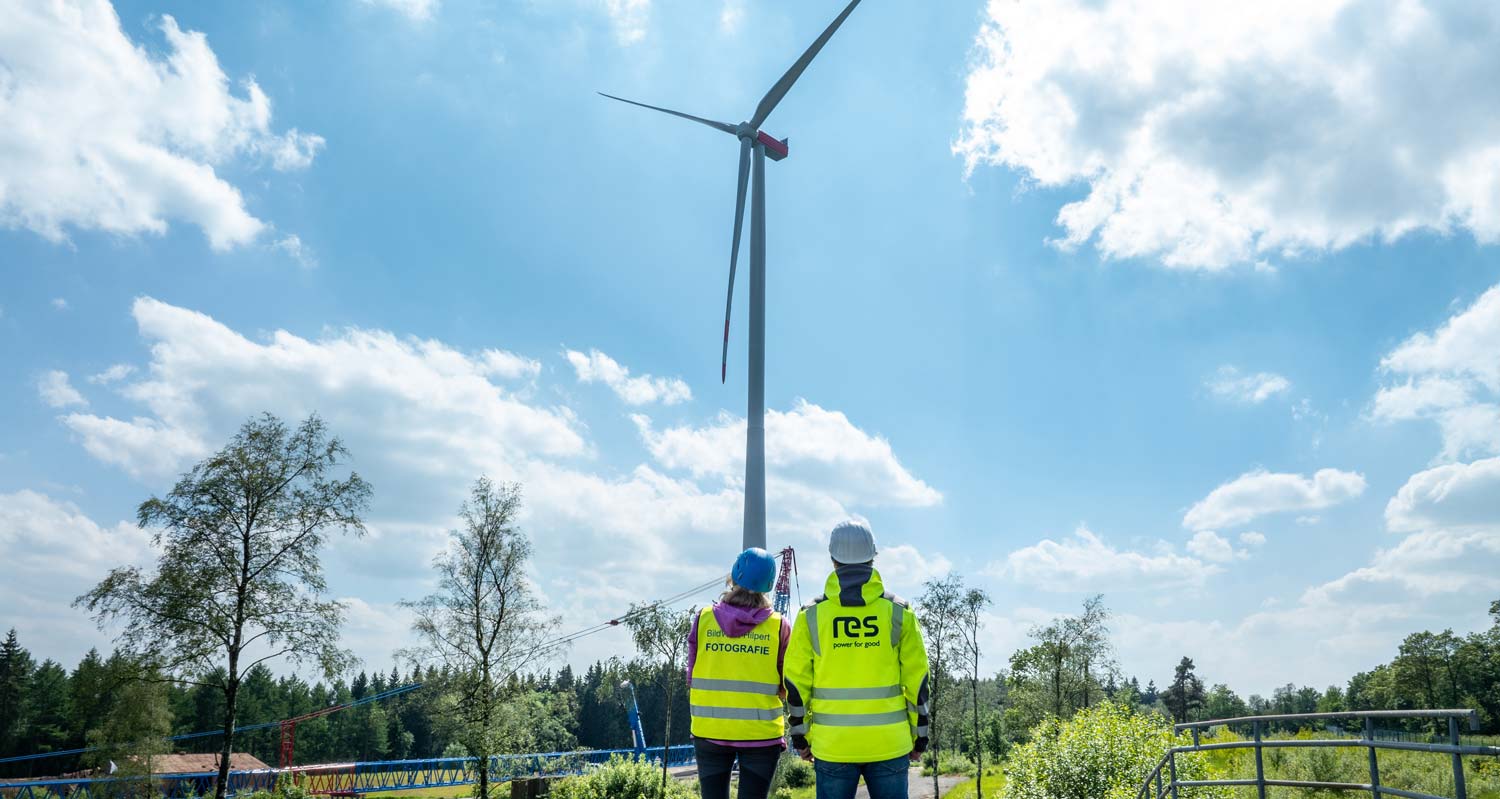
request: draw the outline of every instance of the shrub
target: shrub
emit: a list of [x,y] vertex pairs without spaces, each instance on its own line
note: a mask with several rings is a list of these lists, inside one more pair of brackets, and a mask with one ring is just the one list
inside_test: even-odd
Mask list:
[[772,795],[771,799],[793,799],[793,794],[791,789],[787,787],[783,787],[777,789]]
[[696,791],[674,779],[667,779],[665,797],[662,791],[662,776],[659,764],[629,759],[616,755],[606,764],[583,775],[563,779],[553,785],[550,794],[553,799],[694,799]]
[[[945,751],[940,753],[936,768],[938,774],[947,775],[961,775],[974,776],[977,770],[975,762],[958,752]],[[930,751],[923,756],[922,776],[931,777],[934,772],[933,756]]]
[[[1134,799],[1141,783],[1169,748],[1188,743],[1186,737],[1174,735],[1166,721],[1158,715],[1141,715],[1121,705],[1106,703],[1079,712],[1071,721],[1045,720],[1032,729],[1031,742],[1015,748],[1006,767],[1005,799]],[[1188,755],[1177,758],[1178,779],[1207,779],[1207,768],[1202,760]],[[1217,799],[1226,795],[1221,788],[1183,788],[1181,795],[1198,799]]]
[[800,788],[814,785],[815,773],[812,765],[798,758],[786,760],[782,768],[782,783],[789,788]]

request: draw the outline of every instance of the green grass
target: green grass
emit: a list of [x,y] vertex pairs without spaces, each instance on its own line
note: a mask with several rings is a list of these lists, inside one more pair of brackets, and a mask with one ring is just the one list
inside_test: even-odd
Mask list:
[[382,792],[364,795],[370,799],[465,799],[472,796],[473,790],[473,785],[458,785]]
[[943,799],[993,799],[1002,795],[1005,783],[1005,777],[1000,765],[986,766],[984,773],[984,797],[977,796],[977,779],[969,779],[960,783],[943,795]]
[[[1367,748],[1265,749],[1263,757],[1267,778],[1278,779],[1364,783],[1369,781]],[[1388,750],[1379,750],[1381,784],[1395,788],[1449,796],[1454,794],[1451,758],[1445,754]],[[1500,759],[1485,757],[1464,758],[1466,782],[1470,799],[1500,799]],[[1254,778],[1253,749],[1215,751],[1189,756],[1205,758],[1214,779]],[[1330,799],[1347,795],[1336,792],[1300,790],[1294,792],[1273,789],[1273,793],[1293,799]],[[1327,733],[1306,733],[1278,738],[1323,738]],[[1212,741],[1241,740],[1238,736],[1222,733]],[[1232,794],[1237,797],[1254,795],[1252,789]]]

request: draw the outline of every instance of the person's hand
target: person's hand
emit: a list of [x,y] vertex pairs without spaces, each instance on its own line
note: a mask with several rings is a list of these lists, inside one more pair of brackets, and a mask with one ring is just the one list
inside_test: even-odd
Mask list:
[[796,750],[797,754],[802,760],[810,763],[814,762],[814,758],[810,749],[811,748],[804,748]]
[[928,739],[924,737],[920,737],[915,740],[913,749],[909,755],[909,760],[914,763],[919,763],[924,755],[928,745]]

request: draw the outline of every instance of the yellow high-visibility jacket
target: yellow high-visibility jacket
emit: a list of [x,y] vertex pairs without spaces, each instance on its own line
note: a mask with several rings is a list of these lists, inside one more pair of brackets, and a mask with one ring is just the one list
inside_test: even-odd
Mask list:
[[887,760],[912,753],[916,739],[928,736],[928,661],[917,618],[905,602],[885,592],[879,573],[869,564],[843,565],[826,580],[826,593],[803,607],[793,626],[784,666],[793,744],[801,749],[804,737],[814,757],[832,762],[865,763]]
[[700,612],[697,628],[697,649],[691,674],[690,693],[691,732],[695,737],[733,741],[763,741],[783,738],[785,732],[785,720],[780,693],[781,682],[778,665],[781,644],[782,616],[774,612],[747,634],[733,639],[723,632],[710,605]]

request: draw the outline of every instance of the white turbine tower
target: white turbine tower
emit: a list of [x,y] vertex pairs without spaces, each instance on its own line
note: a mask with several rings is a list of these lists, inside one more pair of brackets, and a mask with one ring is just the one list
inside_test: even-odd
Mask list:
[[765,157],[779,162],[789,154],[788,139],[777,140],[759,128],[861,0],[852,0],[761,100],[749,121],[734,125],[601,93],[603,96],[693,121],[737,137],[740,141],[738,184],[721,362],[721,383],[727,379],[727,351],[735,278],[748,182],[753,185],[750,246],[750,316],[749,365],[743,547],[766,547],[765,463],[764,456],[765,290]]

